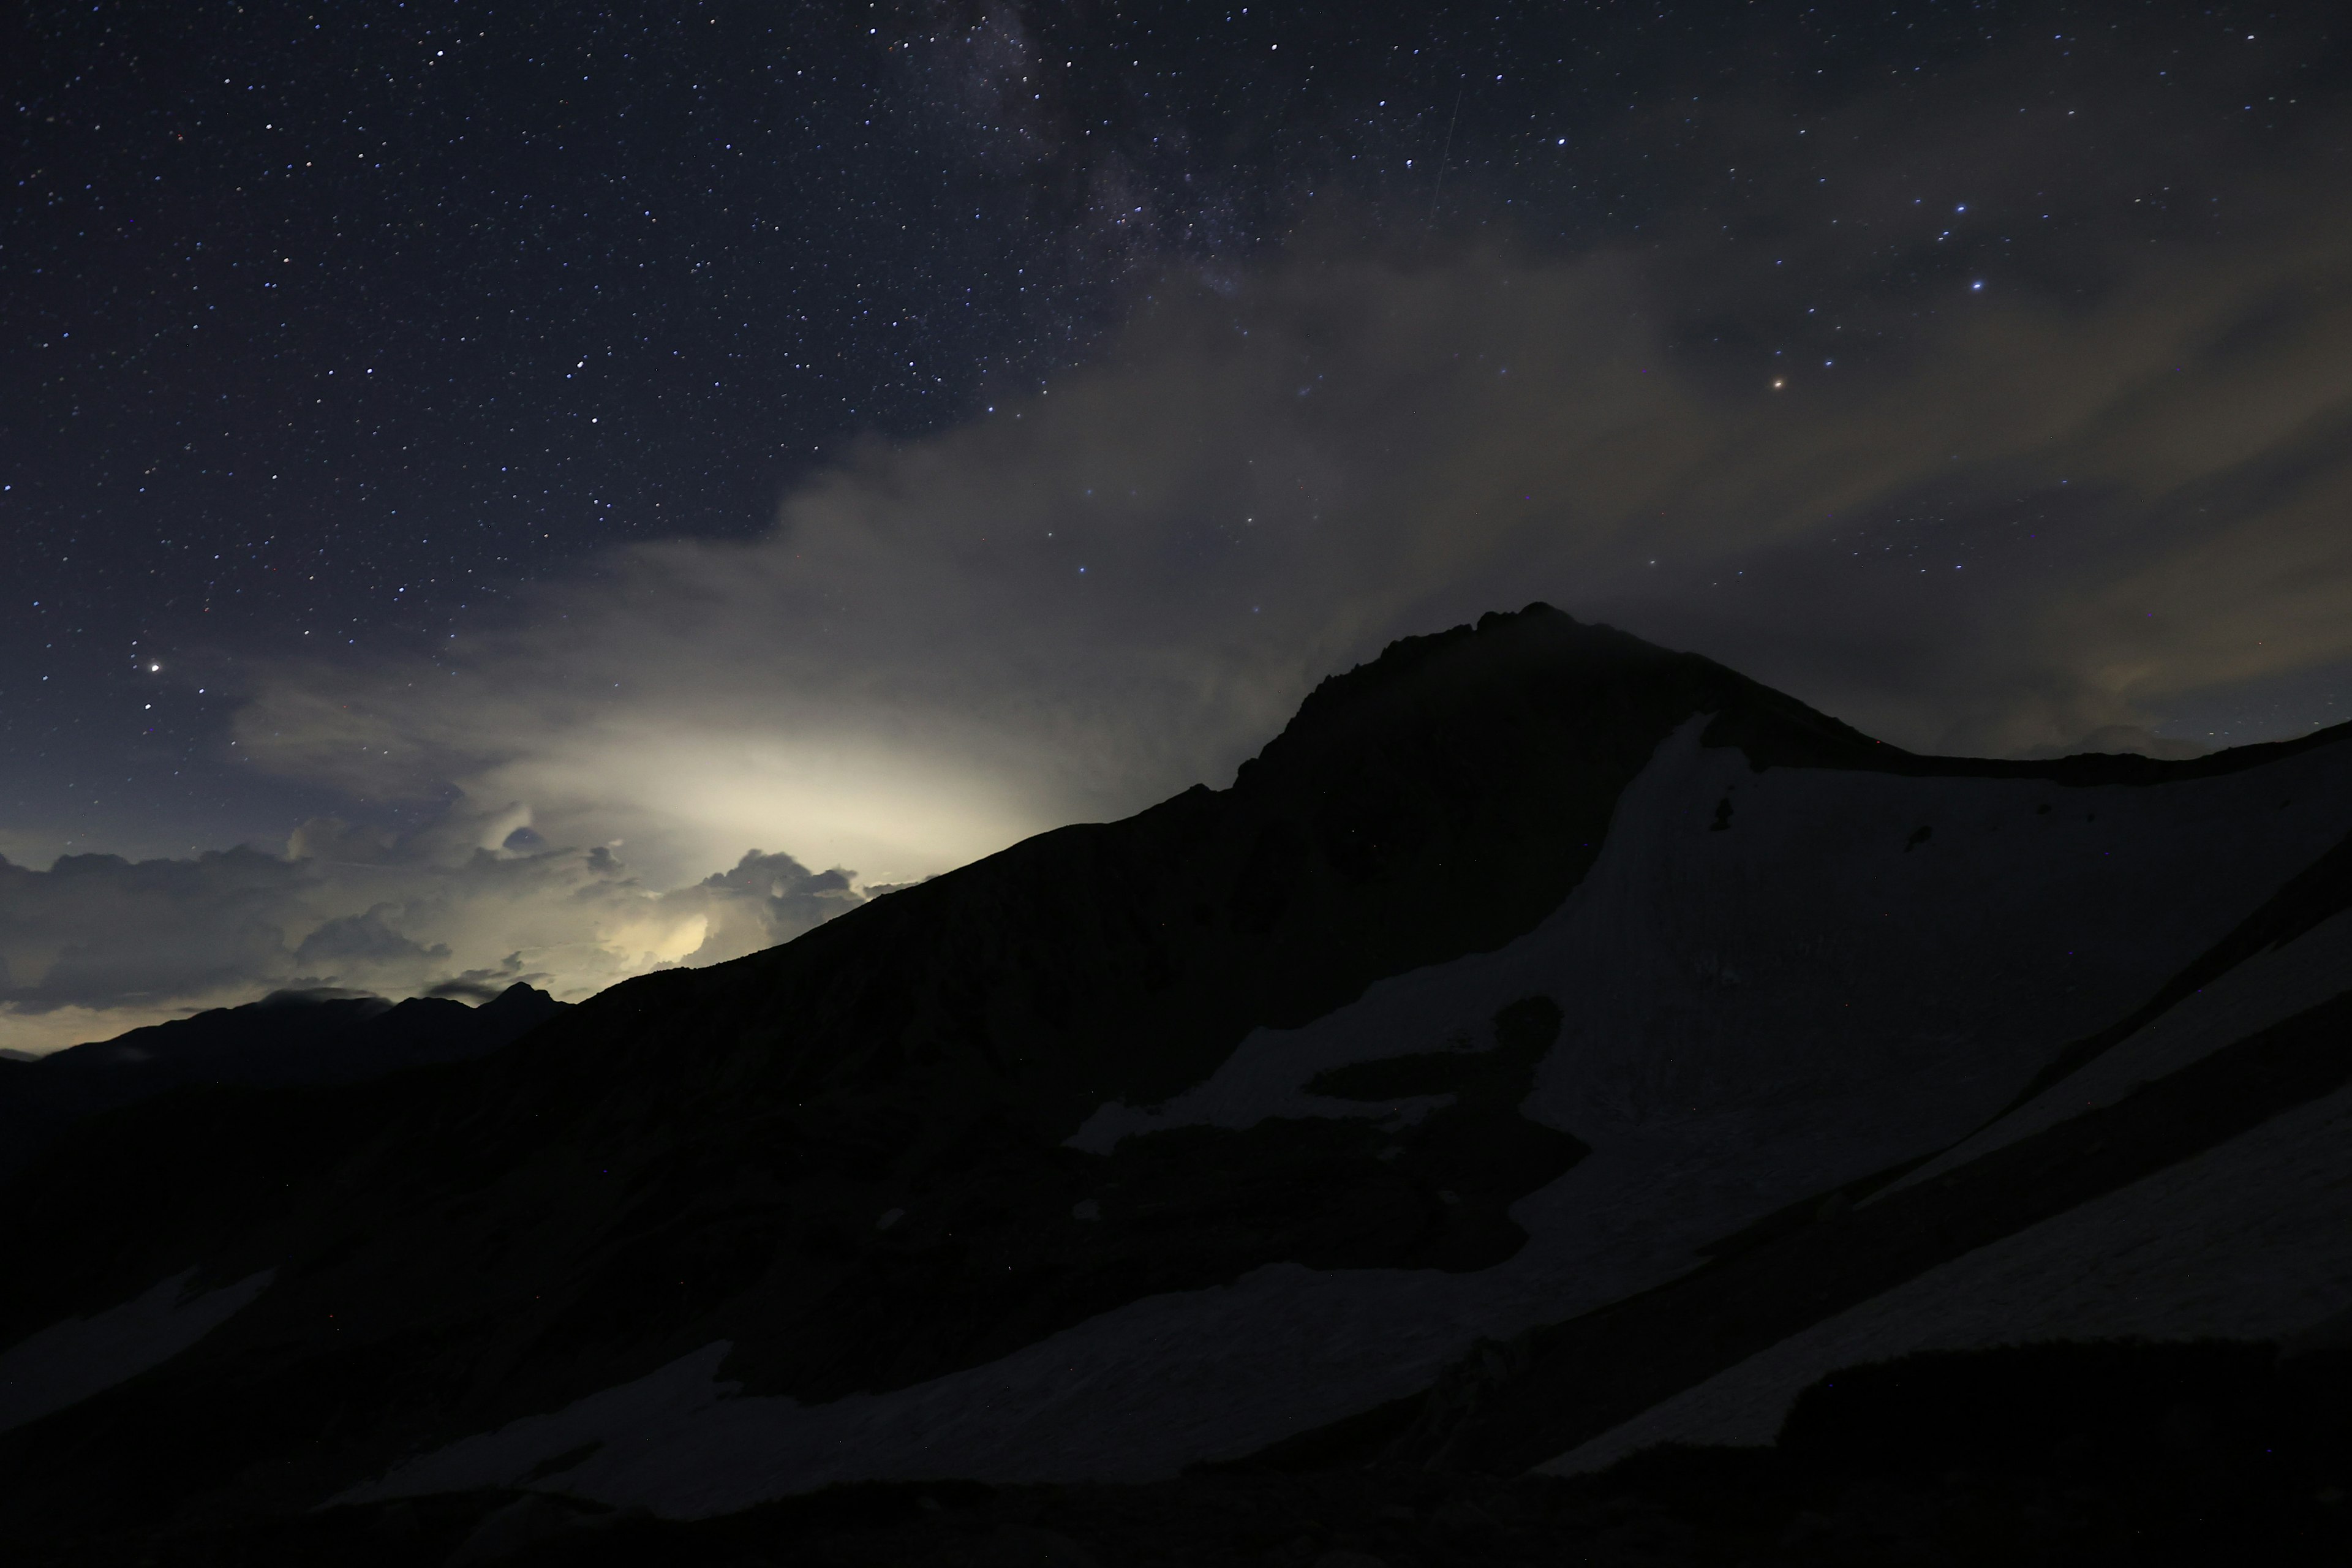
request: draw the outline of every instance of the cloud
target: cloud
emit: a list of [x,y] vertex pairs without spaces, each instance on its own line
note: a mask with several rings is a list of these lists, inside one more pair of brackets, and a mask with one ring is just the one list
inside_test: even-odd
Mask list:
[[[1201,779],[1221,784],[1322,675],[1374,653],[1385,640],[1537,598],[1723,658],[1902,744],[2010,753],[2138,742],[2181,697],[2352,658],[2352,307],[2331,284],[2352,270],[2352,227],[2324,205],[2252,200],[2229,232],[2100,260],[2100,286],[2074,293],[2012,277],[1987,294],[1962,273],[1908,292],[1903,341],[1878,332],[1883,301],[1849,302],[1857,333],[1797,324],[1736,353],[1702,335],[1709,320],[1768,318],[1785,284],[1696,283],[1708,242],[1561,256],[1500,242],[1402,254],[1308,235],[1229,292],[1179,273],[1160,281],[1104,358],[929,439],[866,448],[786,500],[774,531],[748,543],[676,540],[618,552],[572,580],[541,586],[503,627],[410,662],[273,670],[239,721],[240,742],[266,766],[363,792],[528,801],[541,831],[572,843],[626,838],[673,878],[751,842],[778,842],[892,879],[938,871],[1063,821],[1119,815]],[[1786,252],[1809,268],[1843,264],[1791,239]],[[1902,243],[1933,249],[1935,218]]]
[[284,921],[302,879],[300,869],[252,849],[239,848],[184,860],[129,861],[109,854],[60,857],[46,873],[0,862],[0,998],[23,1011],[206,994],[232,988],[268,968],[285,945]]
[[470,817],[454,811],[404,841],[392,842],[329,818],[303,824],[284,858],[245,847],[182,860],[131,861],[107,854],[61,858],[46,872],[0,861],[0,1034],[12,1047],[52,1048],[209,1005],[240,1003],[274,989],[341,988],[391,995],[436,994],[480,1001],[521,980],[574,1000],[620,978],[661,966],[716,963],[779,943],[865,900],[847,870],[812,871],[787,855],[750,851],[730,869],[667,891],[648,888],[608,846],[508,847],[529,830],[507,810]]
[[407,965],[447,960],[451,951],[445,942],[425,947],[391,927],[384,916],[400,912],[397,905],[379,902],[359,915],[332,918],[304,937],[293,954],[296,964],[308,968],[378,967],[394,963]]

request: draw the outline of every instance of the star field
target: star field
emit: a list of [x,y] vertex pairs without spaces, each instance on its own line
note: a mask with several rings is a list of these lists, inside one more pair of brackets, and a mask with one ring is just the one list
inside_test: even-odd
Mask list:
[[[2256,186],[2285,177],[2341,86],[2343,45],[2322,18],[2244,7],[1643,5],[1427,5],[1409,11],[1214,5],[485,6],[412,4],[26,6],[5,38],[12,186],[0,243],[0,817],[17,852],[92,847],[155,853],[277,837],[310,811],[419,812],[246,766],[226,726],[260,664],[425,653],[509,615],[537,584],[631,541],[754,538],[773,525],[779,498],[870,440],[902,441],[981,419],[1074,368],[1171,276],[1223,287],[1306,233],[1413,256],[1486,232],[1563,256],[1601,246],[1654,257],[1676,372],[1730,395],[1797,399],[1907,365],[1953,314],[2029,295],[2060,310],[2102,299],[2143,252],[2226,237]],[[1692,580],[1691,591],[1745,593],[1776,572],[2029,573],[2067,525],[2054,486],[1987,497],[1979,487],[1864,519],[1802,555]]]

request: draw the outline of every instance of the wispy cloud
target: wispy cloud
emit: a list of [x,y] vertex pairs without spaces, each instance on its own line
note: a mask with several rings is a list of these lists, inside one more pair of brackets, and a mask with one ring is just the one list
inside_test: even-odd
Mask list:
[[361,789],[526,801],[557,837],[658,842],[686,868],[761,841],[898,879],[942,869],[1055,823],[1125,812],[1200,779],[1220,784],[1318,678],[1402,636],[1537,598],[1717,656],[1904,744],[2002,752],[2142,742],[2180,696],[2351,657],[2352,311],[2327,286],[2352,268],[2352,230],[2282,220],[2139,266],[2088,305],[1959,288],[1901,353],[1842,364],[1760,356],[1749,374],[1683,341],[1689,322],[1641,256],[1532,257],[1498,245],[1428,259],[1351,256],[1308,242],[1230,294],[1171,278],[1107,359],[930,440],[866,450],[788,500],[774,532],[752,542],[669,542],[621,552],[576,579],[544,587],[500,630],[408,664],[278,669],[241,720],[241,741],[265,765]]

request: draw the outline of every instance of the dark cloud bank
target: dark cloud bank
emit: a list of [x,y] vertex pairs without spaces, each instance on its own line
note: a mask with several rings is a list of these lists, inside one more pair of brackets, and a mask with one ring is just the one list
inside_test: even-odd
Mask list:
[[[395,846],[328,819],[303,824],[281,857],[243,847],[187,859],[134,862],[108,854],[64,857],[45,872],[0,861],[0,998],[11,1043],[50,1049],[209,1005],[238,1004],[278,988],[443,995],[479,1003],[520,980],[582,996],[617,978],[671,964],[716,963],[787,940],[869,896],[841,871],[813,872],[787,855],[750,851],[732,868],[664,892],[648,889],[608,847],[575,850],[531,844],[530,830],[450,814],[434,830]],[[503,844],[471,842],[495,831]]]
[[2074,98],[2021,87],[2000,61],[1939,96],[1861,102],[1829,119],[1734,103],[1672,144],[1723,168],[1721,183],[1613,246],[1565,250],[1518,233],[1507,211],[1433,235],[1333,200],[1312,205],[1290,240],[1246,268],[1165,261],[1139,276],[1131,321],[1099,357],[929,439],[865,447],[787,498],[773,532],[751,542],[679,540],[620,551],[575,578],[542,585],[497,630],[364,668],[314,662],[264,671],[236,731],[260,766],[370,795],[457,799],[436,828],[395,845],[312,824],[280,858],[249,851],[133,866],[98,856],[0,873],[0,954],[13,1013],[179,1004],[290,983],[418,990],[464,976],[542,975],[572,995],[655,963],[709,962],[786,937],[862,897],[845,865],[890,882],[936,872],[1056,823],[1127,812],[1200,779],[1222,784],[1318,679],[1403,636],[1535,599],[1718,658],[1897,743],[1970,752],[2196,749],[2268,737],[2266,699],[2352,661],[2352,208],[2325,129],[2259,167],[2174,136],[2140,88]]

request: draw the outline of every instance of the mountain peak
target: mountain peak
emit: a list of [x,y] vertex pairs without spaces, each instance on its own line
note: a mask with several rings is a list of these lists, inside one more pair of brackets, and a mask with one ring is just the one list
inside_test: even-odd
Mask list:
[[1420,709],[1459,701],[1479,689],[1540,677],[1606,676],[1639,663],[1688,659],[1607,626],[1582,623],[1540,601],[1516,612],[1488,612],[1476,622],[1391,641],[1376,658],[1318,682],[1288,724],[1252,762],[1271,763],[1379,724],[1412,723],[1421,717]]

